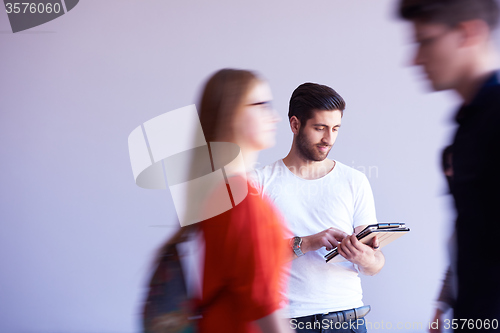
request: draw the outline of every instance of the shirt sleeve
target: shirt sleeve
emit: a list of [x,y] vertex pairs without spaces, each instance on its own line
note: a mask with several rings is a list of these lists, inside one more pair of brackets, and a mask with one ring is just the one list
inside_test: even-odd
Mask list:
[[376,224],[377,222],[374,199],[371,187],[367,178],[364,174],[361,174],[357,192],[355,194],[354,209],[353,220],[353,224],[354,228],[359,226],[372,224]]

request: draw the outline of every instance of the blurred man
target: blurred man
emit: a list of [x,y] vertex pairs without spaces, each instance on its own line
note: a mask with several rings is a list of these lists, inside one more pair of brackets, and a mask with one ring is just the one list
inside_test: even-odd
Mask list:
[[494,47],[493,32],[499,20],[499,8],[495,0],[400,0],[399,15],[412,23],[417,50],[414,63],[422,68],[435,91],[454,90],[463,102],[456,115],[459,126],[454,139],[452,149],[453,178],[452,191],[457,212],[456,230],[457,242],[457,275],[458,283],[457,298],[454,308],[455,321],[450,324],[458,331],[499,328],[500,315],[500,251],[497,238],[500,233],[500,216],[498,210],[500,199],[500,174],[497,169],[500,164],[500,76],[497,70],[498,55]]
[[[326,158],[337,137],[345,104],[341,96],[329,87],[311,83],[305,83],[298,87],[291,96],[289,111],[290,126],[294,135],[291,150],[285,158],[256,171],[259,184],[265,194],[273,200],[284,216],[294,237],[290,239],[290,255],[295,257],[292,264],[288,294],[290,326],[298,332],[367,332],[363,317],[369,312],[369,306],[363,306],[359,272],[369,275],[378,274],[385,262],[382,252],[378,250],[378,240],[369,247],[358,241],[355,235],[367,225],[377,223],[373,196],[368,180],[364,174],[337,161]],[[339,245],[339,254],[345,257],[338,262],[326,264],[324,255]]]

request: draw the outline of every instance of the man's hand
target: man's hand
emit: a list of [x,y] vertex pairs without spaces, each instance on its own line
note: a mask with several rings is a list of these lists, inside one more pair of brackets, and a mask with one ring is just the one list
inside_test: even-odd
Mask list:
[[363,274],[368,275],[374,275],[378,273],[385,264],[385,259],[381,251],[378,250],[379,244],[378,238],[374,236],[371,246],[365,245],[356,238],[356,233],[345,238],[338,247],[338,251],[344,258],[358,266]]
[[307,236],[302,237],[302,243],[301,248],[303,253],[317,250],[323,247],[326,247],[326,251],[330,251],[338,245],[344,238],[348,236],[347,233],[332,227],[313,235]]

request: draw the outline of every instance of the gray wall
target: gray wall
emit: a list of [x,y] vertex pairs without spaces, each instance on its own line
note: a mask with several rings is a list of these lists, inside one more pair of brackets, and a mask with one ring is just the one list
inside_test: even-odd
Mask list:
[[286,118],[288,98],[295,87],[307,80],[330,85],[344,96],[348,104],[339,138],[329,157],[366,171],[374,191],[379,221],[405,221],[413,232],[386,248],[387,267],[377,276],[363,278],[365,302],[374,308],[368,319],[373,322],[398,323],[428,322],[446,262],[446,241],[453,216],[439,169],[439,150],[450,141],[453,126],[451,118],[456,100],[450,94],[428,94],[418,71],[407,67],[412,50],[409,27],[394,18],[394,0],[234,1],[86,0],[58,19],[24,32],[12,34],[5,11],[0,11],[0,255],[0,332],[138,332],[140,306],[152,254],[177,223],[169,191],[139,189],[134,183],[127,148],[127,135],[141,123],[165,112],[196,102],[201,83],[210,73],[225,66],[259,70],[270,81],[275,97],[275,106],[285,120],[279,124],[277,145],[259,155],[262,166],[286,155],[292,139]]

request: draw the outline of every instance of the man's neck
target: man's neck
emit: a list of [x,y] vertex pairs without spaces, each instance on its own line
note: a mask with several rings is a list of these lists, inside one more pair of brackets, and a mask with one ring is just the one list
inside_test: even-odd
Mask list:
[[485,82],[498,68],[498,56],[497,52],[491,49],[482,56],[466,73],[459,83],[455,90],[460,96],[464,104],[466,105],[471,103]]
[[460,96],[462,100],[464,105],[470,104],[474,99],[483,85],[486,81],[493,73],[497,69],[492,69],[473,76],[468,77],[468,78],[463,80],[455,90]]
[[336,163],[331,160],[326,158],[322,161],[315,161],[309,160],[304,157],[299,153],[295,151],[292,146],[292,149],[289,153],[283,160],[283,162],[290,171],[299,177],[304,179],[309,180],[317,179],[323,177],[331,171],[334,167]]

